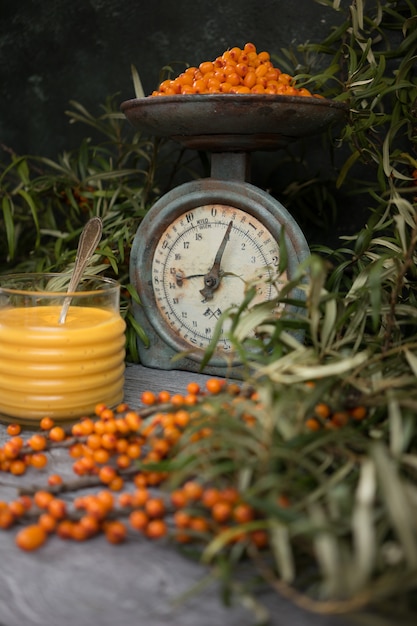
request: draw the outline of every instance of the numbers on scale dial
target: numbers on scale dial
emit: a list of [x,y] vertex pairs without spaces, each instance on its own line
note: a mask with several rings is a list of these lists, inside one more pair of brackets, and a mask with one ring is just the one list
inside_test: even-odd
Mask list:
[[[276,288],[265,280],[276,275],[279,259],[279,247],[271,233],[258,219],[239,209],[223,205],[208,205],[195,208],[181,215],[168,226],[157,243],[152,262],[152,283],[156,303],[160,313],[174,334],[190,345],[203,350],[209,345],[218,321],[222,314],[233,305],[240,305],[250,284],[257,279],[264,279],[258,285],[253,304],[271,299],[276,295]],[[227,337],[228,320],[224,320],[217,349],[223,353],[232,349]]]

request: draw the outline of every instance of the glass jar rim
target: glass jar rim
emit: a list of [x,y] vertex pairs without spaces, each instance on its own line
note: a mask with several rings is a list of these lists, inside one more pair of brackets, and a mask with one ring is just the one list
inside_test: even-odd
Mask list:
[[[50,297],[56,296],[71,295],[87,296],[107,294],[113,290],[118,291],[120,288],[120,283],[115,279],[103,276],[90,274],[85,274],[81,279],[79,285],[89,281],[96,281],[102,285],[91,289],[77,290],[73,292],[67,292],[67,288],[71,276],[71,272],[22,272],[20,273],[12,273],[0,275],[0,293],[7,295],[23,295],[33,296],[35,292],[38,295],[42,295]],[[58,279],[63,278],[67,279],[66,286],[64,283],[62,289],[54,288],[53,289],[41,288],[35,290],[17,286],[7,286],[2,283],[15,281],[20,282],[44,279]]]

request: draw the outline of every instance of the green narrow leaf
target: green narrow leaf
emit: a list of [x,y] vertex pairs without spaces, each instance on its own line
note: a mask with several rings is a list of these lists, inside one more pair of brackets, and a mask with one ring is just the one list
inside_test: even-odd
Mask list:
[[349,171],[357,160],[360,158],[361,154],[359,150],[355,150],[345,162],[343,166],[340,171],[339,175],[336,182],[336,188],[340,188],[342,185]]
[[150,343],[149,339],[141,325],[137,322],[133,315],[129,312],[128,311],[126,318],[126,319],[129,323],[129,324],[134,330],[136,334],[142,342],[147,349],[150,345]]
[[37,208],[33,199],[27,191],[21,188],[18,193],[25,201],[30,209],[35,226],[36,230],[36,248],[38,248],[40,244],[40,228]]
[[352,526],[354,550],[354,571],[351,572],[351,577],[350,586],[352,590],[358,591],[368,582],[374,568],[376,551],[376,530],[374,524],[374,504],[376,493],[376,475],[374,463],[369,459],[365,459],[361,467],[359,480],[355,496],[355,503],[352,514]]
[[141,80],[138,72],[135,67],[136,66],[131,65],[131,69],[132,79],[133,81],[136,98],[141,98],[145,97],[145,96]]
[[293,582],[295,577],[295,566],[290,537],[288,529],[285,525],[273,519],[270,526],[270,539],[272,548],[279,573],[281,579],[288,583]]
[[4,196],[2,202],[2,208],[4,223],[6,231],[6,237],[8,249],[8,254],[9,260],[13,260],[15,255],[15,228],[13,218],[13,204],[8,196]]
[[415,570],[417,567],[417,535],[415,525],[415,513],[410,502],[407,489],[385,447],[380,442],[372,448],[371,453],[374,459],[379,481],[384,497],[384,502],[388,515],[395,530],[398,539],[401,544],[404,558],[410,568]]

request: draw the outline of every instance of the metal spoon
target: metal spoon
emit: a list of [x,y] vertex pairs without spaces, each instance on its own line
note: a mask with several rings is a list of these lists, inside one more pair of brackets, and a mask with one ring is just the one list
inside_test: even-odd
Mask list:
[[[69,293],[75,292],[80,281],[83,273],[88,262],[93,254],[102,235],[102,220],[98,217],[92,217],[86,224],[80,236],[73,272],[70,281],[67,291]],[[67,314],[71,302],[71,298],[69,295],[64,301],[60,314],[59,321],[59,325],[65,322]]]

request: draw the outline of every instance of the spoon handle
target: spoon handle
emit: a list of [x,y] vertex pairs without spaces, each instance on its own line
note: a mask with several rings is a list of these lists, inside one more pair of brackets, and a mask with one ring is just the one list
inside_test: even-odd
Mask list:
[[[102,234],[102,220],[98,217],[92,217],[86,224],[80,236],[75,262],[74,268],[67,291],[68,293],[75,292],[87,264],[95,250]],[[71,296],[65,298],[60,314],[59,324],[64,324],[71,301]]]

